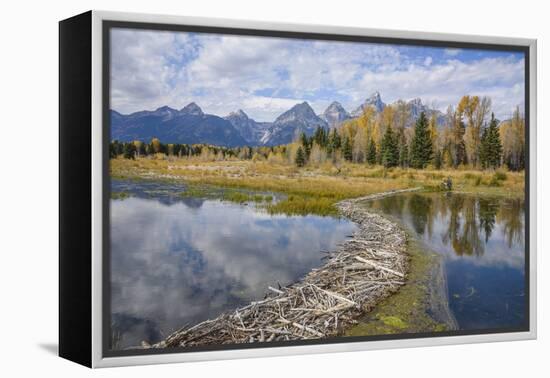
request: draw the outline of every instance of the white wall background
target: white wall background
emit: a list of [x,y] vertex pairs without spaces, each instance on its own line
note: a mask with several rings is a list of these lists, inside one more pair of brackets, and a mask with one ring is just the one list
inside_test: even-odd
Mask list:
[[[31,376],[77,377],[94,375],[102,377],[127,376],[274,377],[304,376],[309,377],[384,376],[460,377],[469,376],[512,377],[548,375],[549,323],[546,290],[550,286],[544,248],[548,243],[548,231],[544,229],[541,213],[549,209],[542,195],[549,181],[545,176],[550,159],[547,104],[550,100],[548,92],[550,74],[545,69],[550,59],[545,45],[550,39],[547,10],[543,1],[496,1],[464,0],[451,2],[414,0],[373,1],[331,0],[300,1],[296,0],[228,0],[170,1],[166,0],[76,1],[19,1],[3,1],[0,14],[0,99],[1,129],[0,235],[0,375],[4,377]],[[539,300],[539,340],[533,341],[321,355],[110,369],[93,372],[55,356],[57,339],[57,247],[58,243],[57,162],[58,21],[89,9],[97,9],[289,22],[326,24],[378,28],[537,38],[539,42],[539,90],[538,94],[539,120]]]

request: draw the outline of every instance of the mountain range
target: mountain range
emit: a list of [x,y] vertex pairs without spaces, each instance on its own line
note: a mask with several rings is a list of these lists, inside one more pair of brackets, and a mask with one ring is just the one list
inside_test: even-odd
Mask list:
[[[307,102],[297,104],[277,117],[273,122],[257,122],[240,109],[224,117],[204,113],[194,101],[179,110],[164,106],[152,111],[141,111],[126,115],[111,109],[111,140],[128,141],[136,140],[149,141],[155,136],[165,143],[175,143],[196,144],[201,143],[231,147],[244,146],[272,146],[290,143],[303,132],[310,137],[318,127],[333,128],[345,121],[360,116],[367,106],[371,106],[379,113],[387,106],[382,100],[379,92],[375,92],[350,114],[339,102],[332,102],[322,114],[317,115]],[[440,125],[444,123],[444,116],[439,110],[431,109],[418,98],[407,102],[410,116],[407,125],[412,126],[422,111],[428,116],[435,114]]]

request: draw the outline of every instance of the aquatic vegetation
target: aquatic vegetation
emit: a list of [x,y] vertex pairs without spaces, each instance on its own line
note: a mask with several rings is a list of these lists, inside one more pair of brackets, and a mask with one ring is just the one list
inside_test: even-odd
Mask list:
[[252,202],[257,203],[271,203],[273,200],[273,196],[269,194],[258,193],[244,190],[240,190],[228,188],[224,188],[211,185],[187,185],[186,190],[178,194],[182,197],[187,198],[217,199],[240,204]]
[[327,198],[318,198],[307,196],[289,195],[287,198],[267,206],[267,211],[271,214],[303,215],[314,214],[324,216],[335,216],[339,214],[334,204],[334,200]]
[[408,327],[407,323],[405,322],[400,318],[396,316],[380,316],[380,320],[386,325],[391,327],[400,329],[404,329]]
[[438,257],[428,251],[409,235],[407,249],[409,257],[409,270],[406,284],[397,292],[379,303],[370,313],[366,313],[363,317],[359,319],[359,323],[346,331],[345,336],[364,336],[386,334],[424,332],[434,332],[447,330],[448,326],[435,320],[428,315],[430,282],[432,276],[431,272]]
[[222,198],[224,200],[236,203],[244,203],[250,201],[252,197],[251,195],[246,193],[235,191],[228,191],[223,193]]
[[126,192],[111,192],[110,194],[110,198],[114,200],[122,200],[126,199],[130,197],[130,193]]

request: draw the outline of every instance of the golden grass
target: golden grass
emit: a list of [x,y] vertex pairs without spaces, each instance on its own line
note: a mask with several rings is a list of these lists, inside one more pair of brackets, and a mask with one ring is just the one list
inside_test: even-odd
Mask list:
[[357,197],[385,191],[415,187],[423,187],[429,190],[438,190],[443,179],[451,176],[454,191],[478,193],[503,196],[521,197],[524,193],[524,172],[518,172],[463,170],[420,170],[395,168],[387,169],[356,164],[342,164],[338,168],[328,163],[315,167],[298,168],[292,165],[264,162],[242,161],[237,160],[227,161],[203,162],[185,159],[156,159],[140,158],[133,160],[119,158],[111,160],[111,173],[112,177],[131,178],[180,180],[193,184],[212,185],[222,187],[247,189],[262,192],[279,192],[287,195],[286,199],[268,206],[268,211],[275,213],[300,214],[311,213],[326,215],[337,214],[333,204],[343,199]]

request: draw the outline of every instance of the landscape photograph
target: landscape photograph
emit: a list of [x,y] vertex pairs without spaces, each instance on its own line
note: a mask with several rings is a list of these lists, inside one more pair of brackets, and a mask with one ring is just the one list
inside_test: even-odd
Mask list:
[[334,38],[282,37],[112,27],[110,31],[108,122],[109,174],[108,322],[110,351],[196,350],[253,344],[259,347],[312,342],[346,342],[405,337],[511,332],[527,328],[526,247],[526,65],[524,52],[479,45],[455,47],[408,42],[340,41]]

